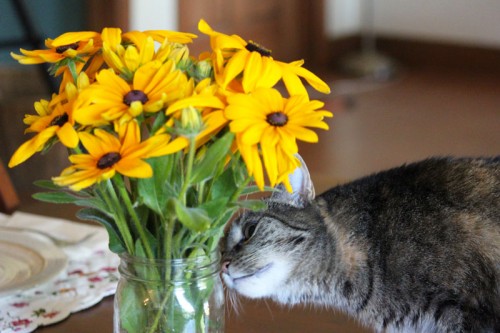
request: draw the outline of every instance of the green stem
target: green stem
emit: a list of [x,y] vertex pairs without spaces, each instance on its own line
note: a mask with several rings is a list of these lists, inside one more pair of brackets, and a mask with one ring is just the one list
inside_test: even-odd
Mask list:
[[112,213],[117,226],[119,230],[126,247],[128,253],[134,254],[133,240],[129,229],[123,214],[123,212],[118,199],[116,195],[115,190],[110,180],[106,180],[106,187],[99,191],[102,197]]
[[132,203],[123,181],[121,177],[118,175],[114,178],[115,184],[119,191],[121,197],[124,201],[127,210],[134,224],[134,226],[138,233],[144,249],[146,254],[146,257],[150,259],[154,259],[154,255],[152,251],[151,247],[144,229],[135,211],[132,206]]
[[157,312],[153,322],[148,331],[148,333],[152,333],[156,332],[159,322],[163,314],[164,308],[167,302],[170,298],[170,293],[171,295],[172,291],[173,286],[169,288],[164,297]]
[[[164,251],[165,260],[172,260],[172,241],[175,223],[175,217],[174,215],[170,215],[168,223],[165,229],[165,253]],[[164,280],[166,280],[170,279],[171,271],[171,266],[167,265],[165,273]]]
[[251,181],[251,177],[247,177],[243,183],[234,191],[228,202],[233,202],[238,200],[241,194],[244,189],[249,183]]
[[183,185],[181,191],[179,195],[179,199],[185,204],[186,204],[186,199],[185,197],[186,193],[191,181],[191,175],[194,162],[195,152],[195,139],[190,137],[189,139],[190,141],[188,154],[188,158],[185,177]]

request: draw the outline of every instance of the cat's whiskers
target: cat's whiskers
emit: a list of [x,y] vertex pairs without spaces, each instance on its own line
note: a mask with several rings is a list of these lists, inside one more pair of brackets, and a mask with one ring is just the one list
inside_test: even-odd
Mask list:
[[242,311],[241,301],[239,295],[233,290],[225,286],[226,298],[229,302],[229,311],[234,311],[235,316],[239,316]]

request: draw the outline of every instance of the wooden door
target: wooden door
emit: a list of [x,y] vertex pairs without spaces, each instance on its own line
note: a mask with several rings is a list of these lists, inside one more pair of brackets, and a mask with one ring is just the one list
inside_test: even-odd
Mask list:
[[324,38],[322,31],[322,6],[323,1],[319,0],[306,1],[302,0],[181,0],[179,3],[180,31],[192,32],[200,35],[198,39],[192,47],[193,53],[208,49],[208,39],[200,34],[197,29],[197,24],[200,18],[204,18],[215,30],[229,34],[238,34],[247,41],[251,40],[271,50],[274,58],[285,61],[304,59],[308,60],[316,58],[314,53],[317,51],[318,41]]

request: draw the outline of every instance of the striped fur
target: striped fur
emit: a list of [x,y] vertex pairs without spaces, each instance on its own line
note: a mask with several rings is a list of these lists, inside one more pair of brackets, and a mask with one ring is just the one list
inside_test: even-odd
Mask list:
[[234,222],[227,236],[223,277],[229,289],[251,298],[269,297],[283,304],[311,303],[343,310],[378,332],[500,332],[500,157],[488,159],[469,159],[435,158],[389,170],[332,189],[314,198],[301,198],[299,204],[293,198],[287,203],[287,192],[268,202],[268,209],[262,212],[247,212]]

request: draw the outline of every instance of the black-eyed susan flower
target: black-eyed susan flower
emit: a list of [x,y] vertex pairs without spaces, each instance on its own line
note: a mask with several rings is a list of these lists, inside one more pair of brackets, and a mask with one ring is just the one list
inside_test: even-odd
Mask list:
[[67,83],[64,90],[59,94],[54,94],[51,101],[43,100],[34,103],[34,108],[38,115],[26,115],[24,119],[24,123],[29,126],[25,132],[28,133],[38,133],[20,146],[13,155],[9,163],[10,168],[25,161],[37,152],[43,150],[48,142],[56,136],[63,145],[69,148],[74,148],[78,145],[79,139],[75,128],[76,124],[73,117],[73,104],[77,97],[79,92],[89,85],[88,77],[82,72],[75,86],[73,83]]
[[[255,173],[259,168],[258,161],[256,157],[256,148],[260,152],[271,186],[275,186],[284,176],[293,171],[287,168],[297,164],[293,160],[293,155],[298,152],[297,140],[308,142],[318,142],[318,135],[310,128],[328,129],[328,125],[323,121],[324,117],[329,117],[332,113],[321,110],[323,103],[315,100],[310,101],[306,95],[296,95],[286,99],[275,89],[259,89],[249,94],[235,94],[228,97],[228,105],[225,110],[225,115],[230,121],[230,130],[239,136],[238,143],[243,156],[249,169]],[[256,179],[257,184],[262,187],[264,181]],[[246,153],[252,156],[244,156]]]
[[79,135],[81,142],[87,153],[70,155],[69,159],[72,165],[64,170],[59,177],[54,177],[52,181],[61,186],[67,186],[76,191],[86,188],[96,183],[113,177],[117,172],[125,176],[135,178],[147,178],[152,176],[152,168],[144,159],[150,157],[155,149],[163,140],[163,138],[155,136],[141,142],[139,125],[134,120],[122,126],[124,127],[119,130],[120,138],[102,129],[95,129],[93,134],[86,132],[80,132]]
[[86,62],[88,62],[87,67],[91,70],[101,66],[102,62],[102,57],[98,53],[101,47],[100,34],[92,31],[84,31],[82,32],[72,32],[66,33],[52,40],[50,38],[45,40],[45,45],[48,49],[35,50],[31,51],[20,49],[21,54],[16,54],[11,51],[11,56],[21,64],[32,64],[51,63],[55,77],[62,75],[62,80],[59,93],[64,90],[67,83],[76,83],[77,77],[84,67]]
[[116,121],[121,122],[126,122],[146,112],[152,113],[157,112],[170,103],[184,96],[185,91],[188,80],[182,72],[175,69],[175,64],[169,61],[163,64],[154,60],[142,66],[134,73],[131,85],[110,69],[100,71],[96,76],[96,82],[80,94],[74,113],[75,120],[81,124],[98,126]]
[[22,144],[15,152],[11,158],[9,163],[9,167],[15,166],[25,161],[37,152],[41,151],[45,146],[49,140],[57,136],[62,143],[67,147],[74,148],[78,143],[78,137],[73,125],[74,123],[67,108],[60,104],[51,107],[46,99],[35,103],[35,109],[39,115],[27,115],[23,121],[29,126],[26,132],[34,132],[38,134]]
[[53,40],[49,38],[45,40],[45,45],[48,49],[28,51],[30,50],[20,49],[21,55],[13,53],[11,53],[11,56],[22,64],[56,63],[66,58],[75,58],[79,56],[88,56],[93,54],[99,50],[99,46],[94,46],[94,38],[99,37],[99,33],[87,31],[85,32],[80,32],[66,33]]
[[303,61],[298,61],[290,63],[286,63],[274,60],[271,56],[272,52],[264,47],[252,41],[247,41],[236,35],[227,35],[213,30],[204,20],[200,20],[198,27],[201,32],[208,35],[210,38],[211,47],[214,53],[213,57],[215,74],[222,87],[225,88],[235,79],[242,75],[241,84],[243,91],[247,93],[260,88],[271,88],[281,79],[283,79],[290,95],[301,94],[308,94],[300,78],[306,80],[315,89],[323,93],[329,93],[330,89],[328,85],[311,72],[302,67]]

